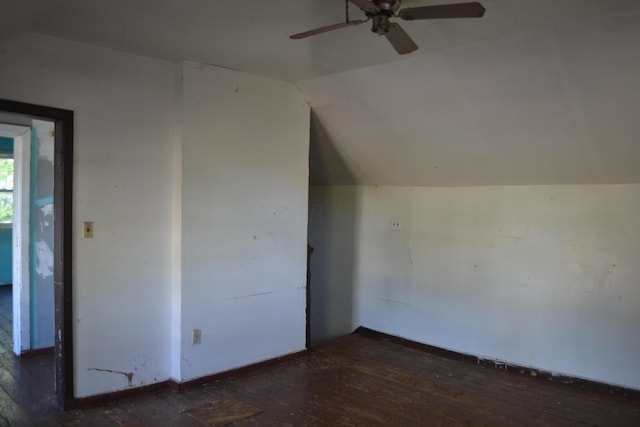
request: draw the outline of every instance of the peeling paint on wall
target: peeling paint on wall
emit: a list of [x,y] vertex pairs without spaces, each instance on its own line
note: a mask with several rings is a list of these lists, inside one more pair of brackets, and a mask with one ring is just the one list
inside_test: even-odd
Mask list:
[[[40,144],[38,148],[38,155],[39,159],[45,160],[49,162],[54,162],[54,144]],[[54,136],[53,131],[49,131],[47,137],[53,142]]]
[[45,241],[39,241],[36,243],[37,259],[37,263],[35,268],[36,272],[41,278],[45,279],[49,277],[53,276],[53,251]]
[[53,230],[54,216],[53,183],[54,123],[49,121],[33,120],[31,148],[30,213],[30,225],[29,246],[31,267],[30,272],[30,310],[31,332],[30,347],[34,349],[54,346],[54,318],[53,283],[54,268],[53,255]]
[[43,217],[44,217],[43,224],[44,226],[48,226],[53,225],[50,221],[50,219],[53,219],[53,204],[46,204],[46,205],[40,207]]

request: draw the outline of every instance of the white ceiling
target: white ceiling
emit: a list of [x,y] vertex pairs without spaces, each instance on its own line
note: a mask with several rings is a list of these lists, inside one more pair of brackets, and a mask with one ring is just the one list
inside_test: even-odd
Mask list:
[[[367,24],[295,41],[288,35],[344,20],[344,0],[0,0],[0,13],[4,17],[0,40],[27,30],[168,60],[188,59],[233,68],[295,83],[310,101],[314,112],[311,175],[314,183],[394,185],[461,185],[599,183],[640,182],[640,83],[640,0],[481,0],[487,11],[482,19],[401,22],[421,49],[407,56],[398,56],[386,40],[371,33]],[[404,0],[403,7],[441,3],[436,0]],[[351,17],[360,18],[360,11],[352,5]]]

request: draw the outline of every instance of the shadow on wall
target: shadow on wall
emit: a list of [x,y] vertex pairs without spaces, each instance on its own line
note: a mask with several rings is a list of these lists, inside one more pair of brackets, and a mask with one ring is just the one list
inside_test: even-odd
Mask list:
[[354,303],[356,224],[358,202],[357,187],[350,185],[332,185],[337,183],[348,184],[355,182],[353,175],[345,163],[319,120],[312,111],[310,143],[310,174],[308,242],[314,249],[310,263],[311,280],[310,340],[313,345],[353,332],[354,326]]
[[311,114],[310,129],[309,170],[309,180],[311,186],[322,185],[320,186],[335,185],[355,185],[358,181],[357,175],[347,163],[343,154],[338,149],[316,114],[312,110]]

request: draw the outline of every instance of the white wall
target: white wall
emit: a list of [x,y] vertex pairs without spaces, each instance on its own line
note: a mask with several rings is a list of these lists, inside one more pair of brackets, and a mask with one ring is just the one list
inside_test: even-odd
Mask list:
[[[308,169],[309,107],[294,85],[195,63],[175,64],[29,33],[0,42],[0,97],[75,111],[74,183],[74,251],[73,264],[75,396],[82,397],[167,380],[188,380],[304,349]],[[94,239],[81,239],[81,221],[94,221]],[[192,329],[202,329],[202,345],[191,346]]]
[[[271,358],[303,349],[305,342],[306,254],[308,172],[309,107],[293,85],[222,68],[187,62],[183,66],[182,131],[182,307],[182,379],[190,379]],[[191,331],[196,329],[202,330],[202,345],[193,346]]]
[[[75,110],[74,187],[74,255],[73,259],[75,390],[78,397],[125,388],[129,385],[126,375],[96,370],[101,369],[133,374],[131,385],[135,386],[169,378],[170,336],[168,332],[170,323],[171,233],[171,164],[175,121],[174,64],[38,35],[23,35],[0,42],[0,96],[8,99]],[[80,237],[81,221],[94,221],[94,238],[86,241]]]
[[[531,186],[440,188],[381,187],[325,187],[323,198],[316,198],[317,190],[311,191],[311,205],[318,201],[339,199],[345,191],[355,192],[356,227],[350,234],[337,229],[332,238],[353,235],[355,242],[345,242],[344,246],[355,250],[354,328],[359,325],[456,351],[619,385],[640,389],[640,372],[635,368],[640,346],[638,336],[640,296],[638,254],[640,250],[640,184],[598,186]],[[402,220],[402,230],[390,230],[393,217]],[[353,256],[349,248],[343,256]]]

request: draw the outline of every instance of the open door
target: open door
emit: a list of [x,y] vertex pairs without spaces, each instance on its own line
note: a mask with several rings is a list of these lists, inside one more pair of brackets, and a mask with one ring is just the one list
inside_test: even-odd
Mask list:
[[[0,99],[0,113],[13,114],[54,122],[53,183],[53,250],[54,312],[55,378],[57,399],[61,407],[74,398],[73,383],[72,301],[72,273],[71,269],[72,249],[72,195],[73,163],[73,112],[66,110]],[[25,316],[21,313],[21,319]]]

